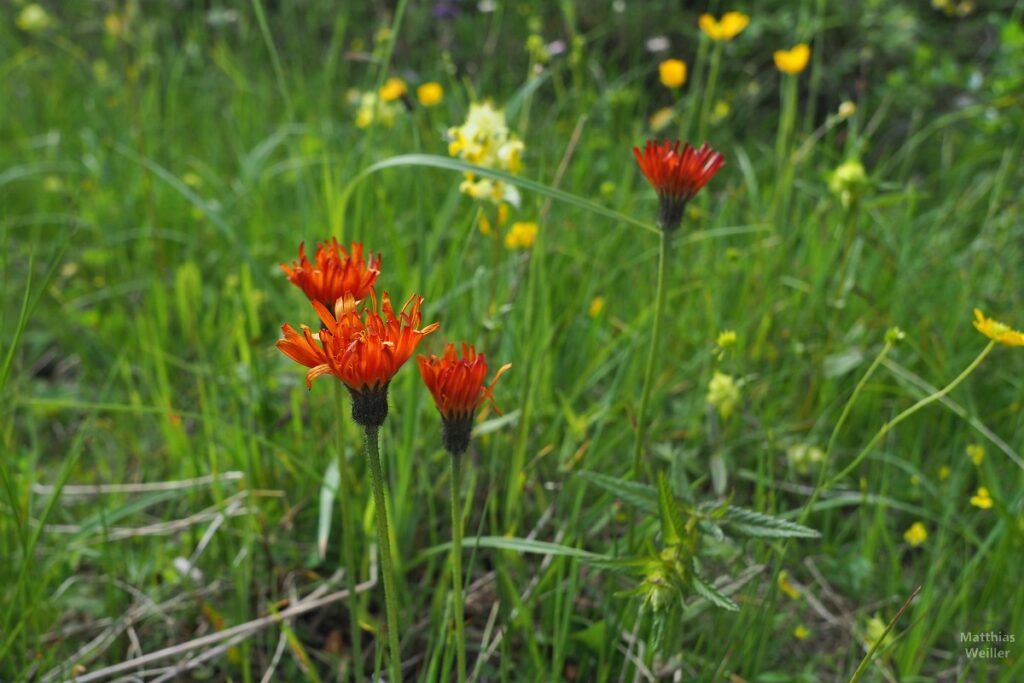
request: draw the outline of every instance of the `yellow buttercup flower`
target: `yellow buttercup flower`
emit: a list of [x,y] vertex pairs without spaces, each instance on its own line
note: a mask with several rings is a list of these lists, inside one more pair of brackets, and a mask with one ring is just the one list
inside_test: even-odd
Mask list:
[[685,83],[687,76],[687,66],[685,62],[677,59],[669,59],[659,63],[659,77],[662,84],[669,88],[679,88]]
[[728,41],[733,39],[746,28],[749,23],[749,16],[737,11],[730,11],[722,15],[721,20],[716,20],[711,14],[703,14],[699,19],[699,26],[703,33],[713,40],[718,41]]
[[536,238],[538,227],[535,222],[517,222],[513,223],[505,239],[505,246],[510,249],[522,248],[523,249],[530,248],[533,244]]
[[980,466],[984,460],[985,454],[985,448],[978,444],[969,444],[966,449],[966,453],[975,466]]
[[924,543],[928,536],[927,530],[921,522],[916,522],[910,526],[904,534],[904,538],[911,547],[916,547]]
[[416,92],[417,98],[420,104],[425,107],[430,107],[438,104],[442,102],[444,93],[441,85],[436,82],[427,82],[418,86]]
[[384,84],[380,89],[379,94],[382,100],[389,102],[397,100],[407,92],[408,88],[406,83],[401,78],[391,77]]
[[985,487],[979,487],[975,495],[970,498],[970,502],[972,505],[981,509],[990,509],[993,505],[993,500],[990,495],[988,489]]
[[975,318],[974,325],[977,330],[991,339],[999,343],[1010,346],[1024,346],[1024,333],[1013,329],[1009,326],[1001,322],[986,317],[980,309],[974,309]]
[[605,305],[605,301],[604,297],[596,296],[592,300],[589,306],[588,313],[591,318],[597,317],[603,310]]
[[794,638],[801,641],[806,639],[810,635],[810,631],[802,624],[794,628],[793,634]]
[[810,47],[804,43],[800,43],[788,50],[781,50],[775,51],[773,56],[776,67],[781,71],[788,74],[797,74],[803,71],[806,67],[808,63],[810,55]]

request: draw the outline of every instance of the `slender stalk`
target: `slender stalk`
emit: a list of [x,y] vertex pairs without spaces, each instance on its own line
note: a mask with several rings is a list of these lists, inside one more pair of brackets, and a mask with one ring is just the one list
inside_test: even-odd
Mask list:
[[453,611],[455,623],[457,655],[457,677],[458,683],[466,683],[466,647],[464,627],[464,606],[462,576],[462,539],[463,533],[460,494],[462,471],[461,463],[463,455],[452,453],[451,458],[451,505],[452,527],[452,549],[451,553],[453,592]]
[[398,625],[397,592],[394,574],[394,567],[390,544],[390,535],[384,482],[379,451],[379,427],[364,427],[364,438],[365,450],[370,466],[375,507],[377,533],[380,552],[386,607],[387,631],[390,653],[389,671],[393,683],[401,682],[401,658],[398,634]]
[[350,624],[350,637],[352,642],[353,666],[356,682],[362,679],[363,664],[358,602],[359,598],[356,589],[359,567],[357,562],[354,541],[353,521],[350,508],[351,493],[349,486],[345,453],[345,424],[344,387],[340,382],[335,382],[335,417],[338,441],[337,450],[337,463],[339,474],[336,498],[341,512],[343,557],[344,569],[349,596],[347,602]]
[[701,108],[698,129],[698,134],[697,138],[698,142],[704,142],[710,113],[713,102],[721,60],[722,51],[724,43],[720,41],[716,41],[713,48],[707,84],[701,97]]
[[975,370],[994,348],[997,342],[992,340],[979,354],[956,378],[940,390],[927,396],[902,412],[892,420],[884,424],[875,435],[850,463],[847,467],[829,480],[823,490],[826,490],[852,472],[881,439],[893,428],[904,420],[928,405],[944,397],[956,388]]
[[637,417],[637,427],[634,445],[633,478],[636,482],[641,480],[643,472],[642,452],[646,433],[647,419],[659,344],[666,300],[667,278],[671,232],[663,229],[661,233],[654,322],[646,366],[639,410]]

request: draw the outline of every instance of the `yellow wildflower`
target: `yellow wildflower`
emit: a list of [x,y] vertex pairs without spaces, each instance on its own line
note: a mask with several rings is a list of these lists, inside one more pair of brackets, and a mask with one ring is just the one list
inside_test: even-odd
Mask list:
[[716,344],[720,349],[725,349],[736,344],[738,337],[734,330],[723,330],[717,335]]
[[30,33],[43,31],[51,27],[53,23],[52,19],[45,9],[38,4],[33,3],[25,6],[18,15],[16,25],[22,30]]
[[[503,111],[496,109],[489,102],[471,105],[466,121],[460,126],[448,129],[449,154],[475,165],[516,174],[520,170],[524,144],[510,134]],[[498,203],[506,202],[519,206],[519,194],[515,187],[502,182],[488,179],[477,180],[473,174],[467,174],[466,179],[460,186],[460,191],[477,199],[485,199]]]
[[675,112],[673,108],[669,107],[665,107],[655,112],[649,117],[649,126],[653,132],[660,132],[670,124],[675,119]]
[[399,99],[407,92],[407,84],[401,78],[395,77],[390,77],[379,90],[380,98],[388,103]]
[[729,419],[740,399],[740,387],[732,376],[716,371],[711,379],[706,400],[710,404],[715,407],[724,420]]
[[680,87],[685,83],[687,76],[687,66],[685,62],[677,59],[669,59],[659,63],[659,77],[662,84],[667,87],[675,89]]
[[717,124],[726,118],[731,111],[731,107],[728,101],[722,100],[718,100],[715,104],[711,112],[710,119],[709,119],[712,124]]
[[776,67],[781,71],[788,74],[797,74],[803,71],[806,67],[809,60],[810,52],[810,47],[804,43],[800,43],[788,50],[781,50],[775,51],[773,56]]
[[810,631],[803,624],[796,626],[793,632],[794,638],[801,641],[806,639],[810,635]]
[[921,522],[916,522],[908,528],[904,534],[904,538],[909,545],[916,548],[927,540],[928,534],[926,528]]
[[442,86],[436,82],[427,82],[418,86],[416,92],[417,98],[420,104],[425,107],[430,107],[438,104],[442,102],[444,94]]
[[975,495],[970,498],[970,503],[976,507],[983,509],[990,509],[993,505],[993,500],[990,495],[988,489],[985,487],[979,487]]
[[778,573],[777,584],[778,588],[792,600],[796,600],[800,598],[801,594],[799,590],[788,580],[788,574],[784,569]]
[[916,487],[920,485],[920,479],[919,475],[915,474],[911,476],[909,480],[911,485],[911,486]]
[[949,476],[951,472],[951,468],[947,465],[942,465],[938,471],[938,479],[941,481],[945,481]]
[[125,23],[121,16],[111,13],[104,16],[104,27],[105,31],[110,37],[117,38],[121,36],[124,32]]
[[825,455],[821,448],[812,445],[804,444],[797,444],[788,448],[786,454],[787,460],[797,473],[801,475],[806,475],[819,466],[825,460]]
[[864,645],[869,649],[875,646],[877,642],[879,648],[883,648],[889,645],[893,640],[893,633],[886,633],[887,624],[876,614],[866,622],[864,637]]
[[982,445],[976,444],[969,444],[966,449],[966,453],[975,466],[980,466],[984,459],[986,451]]
[[977,330],[994,341],[1009,346],[1024,346],[1024,333],[1013,329],[1009,326],[1001,322],[986,317],[980,309],[974,309],[975,318],[974,325]]
[[522,248],[526,249],[532,246],[536,238],[538,227],[535,222],[514,222],[505,238],[505,246],[510,249]]
[[840,104],[837,114],[838,113],[839,118],[844,120],[851,117],[856,113],[857,107],[855,103],[851,101],[845,101]]
[[394,125],[399,106],[385,100],[372,92],[357,94],[358,104],[355,123],[358,128],[364,129],[376,123],[388,128]]
[[720,20],[716,20],[711,14],[701,14],[698,24],[702,32],[714,41],[728,41],[733,39],[746,28],[749,23],[749,16],[737,11],[732,11],[724,13]]
[[592,300],[589,306],[588,313],[591,318],[597,317],[603,310],[605,305],[605,301],[604,297],[596,296]]

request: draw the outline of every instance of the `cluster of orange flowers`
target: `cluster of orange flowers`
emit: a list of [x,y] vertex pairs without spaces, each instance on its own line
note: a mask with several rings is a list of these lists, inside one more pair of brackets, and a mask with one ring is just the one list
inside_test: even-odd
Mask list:
[[[302,290],[311,303],[320,321],[320,330],[315,334],[307,325],[300,325],[300,332],[289,324],[283,324],[284,338],[277,342],[278,349],[288,357],[309,369],[306,375],[307,388],[311,388],[314,379],[323,375],[333,375],[345,385],[353,399],[353,418],[363,427],[380,427],[387,415],[387,388],[398,370],[412,357],[423,338],[439,328],[439,322],[422,326],[422,296],[414,295],[396,312],[387,291],[378,298],[374,287],[380,272],[381,254],[364,254],[363,244],[353,243],[348,250],[334,240],[318,244],[314,261],[306,257],[304,245],[300,245],[298,262],[280,266],[291,282]],[[478,407],[490,398],[495,382],[510,366],[506,365],[499,370],[490,386],[484,386],[487,369],[486,358],[471,346],[463,343],[461,357],[450,343],[442,356],[419,356],[422,379],[434,398],[445,425],[444,446],[461,446],[460,454],[468,445],[473,417]]]

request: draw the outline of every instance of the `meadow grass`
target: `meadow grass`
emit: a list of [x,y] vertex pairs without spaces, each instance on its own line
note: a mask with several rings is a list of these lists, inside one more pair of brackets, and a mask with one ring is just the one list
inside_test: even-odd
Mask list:
[[[864,680],[1021,680],[1023,628],[1024,352],[1000,346],[954,391],[887,431],[854,469],[823,491],[814,489],[847,467],[886,422],[955,378],[989,342],[970,326],[974,306],[1019,328],[1024,325],[1021,91],[1004,86],[1020,80],[1019,1],[957,19],[916,4],[851,11],[826,2],[750,3],[751,28],[719,49],[699,40],[696,14],[655,2],[642,12],[598,3],[497,3],[489,14],[463,3],[457,19],[436,19],[429,4],[400,4],[399,11],[255,1],[215,10],[202,4],[69,3],[47,6],[53,24],[32,32],[17,26],[24,3],[5,5],[0,22],[0,231],[3,241],[0,514],[0,680],[63,680],[220,632],[355,585],[343,576],[343,510],[353,527],[365,672],[387,672],[372,495],[357,425],[341,421],[347,452],[339,459],[337,410],[326,378],[307,391],[299,368],[273,348],[283,322],[313,324],[308,305],[277,267],[332,234],[384,253],[379,285],[401,302],[415,291],[426,296],[424,319],[443,326],[423,347],[437,353],[443,340],[474,342],[496,366],[513,363],[494,393],[503,414],[484,413],[462,472],[468,668],[481,681],[745,680],[766,682],[847,680],[876,643]],[[820,539],[708,540],[701,556],[708,573],[746,580],[731,596],[740,611],[719,611],[691,592],[672,628],[678,647],[663,657],[633,576],[614,570],[608,558],[628,556],[633,523],[641,551],[664,540],[656,518],[629,505],[636,419],[655,310],[656,198],[631,157],[644,138],[695,136],[701,129],[728,164],[691,204],[668,265],[667,302],[642,454],[649,485],[658,471],[698,501],[723,501],[812,527]],[[391,417],[380,432],[388,484],[406,679],[453,680],[456,661],[450,597],[450,473],[436,412],[413,368],[404,368],[391,385]],[[141,667],[147,681],[176,676],[208,680],[333,680],[354,671],[346,601],[329,604]],[[443,133],[484,97],[503,107],[525,150],[516,220],[539,223],[531,248],[508,250],[479,231],[482,205],[459,192],[460,166],[448,157]],[[444,101],[427,109],[408,94],[392,126],[357,127],[348,89],[373,92],[391,75],[443,84]],[[1008,659],[968,659],[959,635],[966,631],[1014,634]],[[890,23],[922,46],[913,53],[862,54],[868,33]],[[742,400],[726,420],[706,400],[716,370],[739,380]],[[781,78],[770,53],[804,40],[814,47],[808,70]],[[868,177],[847,203],[829,186],[834,168],[861,159]],[[966,35],[978,41],[977,86],[965,83],[973,71],[935,49]],[[658,61],[671,55],[688,60],[691,81],[675,94],[657,83]],[[525,49],[532,33],[567,49],[543,65]],[[827,463],[801,473],[790,456],[803,446],[828,450]],[[948,84],[920,79],[922,58],[955,72]],[[714,85],[729,113],[699,97],[714,58]],[[663,32],[673,39],[668,53],[646,52],[645,40]],[[674,121],[655,135],[648,117],[668,105]],[[883,641],[881,632],[919,585],[921,590]],[[903,536],[916,521],[928,536],[915,548]],[[986,510],[969,502],[982,485],[995,503]],[[724,329],[739,340],[720,354],[715,342]],[[168,669],[205,652],[190,674]],[[333,496],[343,466],[351,495]],[[858,105],[849,119],[834,113],[846,98]],[[906,336],[890,347],[885,332],[896,325]],[[974,443],[986,450],[978,465],[965,452]],[[621,481],[618,495],[589,475]]]

